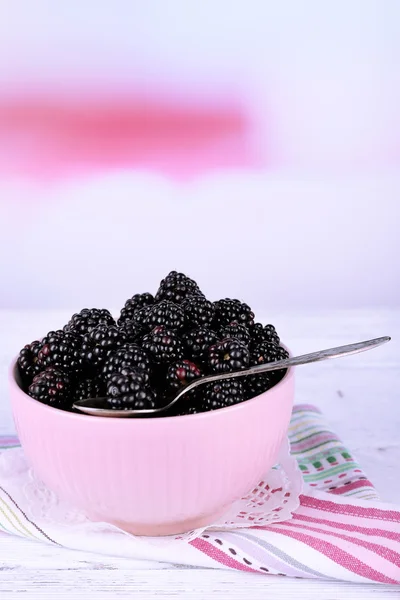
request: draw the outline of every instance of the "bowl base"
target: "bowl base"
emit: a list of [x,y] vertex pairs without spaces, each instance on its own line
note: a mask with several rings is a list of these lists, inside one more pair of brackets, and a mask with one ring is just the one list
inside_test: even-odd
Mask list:
[[165,523],[134,523],[107,519],[98,515],[88,515],[90,520],[95,521],[107,522],[126,532],[136,536],[155,537],[185,534],[199,528],[203,528],[219,520],[219,519],[225,511],[221,511],[211,515],[180,521]]

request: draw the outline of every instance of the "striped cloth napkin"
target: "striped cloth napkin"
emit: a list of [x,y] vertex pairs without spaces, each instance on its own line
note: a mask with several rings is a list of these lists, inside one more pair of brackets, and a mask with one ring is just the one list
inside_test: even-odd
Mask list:
[[[174,541],[166,546],[144,541],[107,525],[103,530],[96,528],[82,532],[77,528],[63,528],[55,523],[41,522],[40,518],[32,518],[29,508],[17,503],[7,487],[7,477],[0,476],[0,531],[33,539],[55,545],[144,561],[142,568],[155,568],[162,563],[184,564],[196,567],[223,568],[293,577],[342,580],[352,582],[400,584],[400,507],[381,503],[374,488],[350,452],[330,429],[318,409],[310,405],[299,405],[294,408],[289,433],[292,453],[296,458],[305,482],[305,493],[300,496],[300,505],[290,520],[266,526],[230,531],[208,530],[188,543]],[[18,439],[4,436],[0,441],[1,459],[7,461],[7,448],[18,448]],[[46,498],[39,497],[38,502],[45,502]]]

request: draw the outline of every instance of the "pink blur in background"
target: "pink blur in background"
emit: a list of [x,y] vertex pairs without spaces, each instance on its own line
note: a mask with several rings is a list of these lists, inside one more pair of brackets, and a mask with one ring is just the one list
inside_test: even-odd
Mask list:
[[398,237],[400,177],[400,39],[398,35],[400,3],[395,0],[339,0],[334,3],[254,0],[244,3],[219,0],[211,4],[199,0],[137,3],[124,0],[102,3],[73,0],[56,6],[48,0],[3,0],[0,6],[0,272],[2,282],[0,307],[70,307],[77,310],[84,305],[118,306],[132,293],[155,287],[157,280],[171,268],[183,270],[207,283],[210,296],[239,295],[257,307],[310,307],[399,305]]

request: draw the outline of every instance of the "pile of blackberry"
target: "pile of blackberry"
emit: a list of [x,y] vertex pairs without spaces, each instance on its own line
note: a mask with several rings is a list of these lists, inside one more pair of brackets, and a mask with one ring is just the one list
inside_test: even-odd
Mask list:
[[[273,325],[263,325],[255,321],[255,314],[248,305],[236,299],[223,298],[214,302],[207,299],[196,282],[182,273],[171,271],[161,282],[155,294],[148,293],[136,294],[126,301],[116,320],[107,309],[86,308],[75,314],[62,329],[51,331],[43,338],[25,346],[20,352],[18,360],[21,384],[26,392],[38,401],[63,410],[73,411],[73,402],[89,398],[105,398],[105,404],[112,409],[148,409],[163,406],[184,386],[205,375],[222,374],[245,369],[254,365],[273,362],[288,356]],[[224,380],[206,384],[189,392],[185,401],[174,410],[176,415],[187,415],[229,407],[261,394],[279,382],[285,374],[284,370],[276,370],[264,374]]]

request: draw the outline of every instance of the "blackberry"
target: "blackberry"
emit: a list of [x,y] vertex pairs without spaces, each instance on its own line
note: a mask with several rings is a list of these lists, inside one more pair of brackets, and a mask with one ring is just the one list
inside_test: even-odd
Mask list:
[[132,320],[133,316],[136,312],[144,307],[154,305],[154,298],[152,294],[148,293],[141,294],[136,294],[131,298],[127,300],[124,306],[121,311],[118,321],[119,326],[124,323],[128,320]]
[[249,376],[244,378],[244,382],[245,398],[250,399],[263,393],[275,385],[276,381],[273,376],[273,372],[268,372],[262,374]]
[[48,367],[54,367],[72,375],[75,375],[81,371],[83,367],[80,353],[81,353],[82,338],[74,333],[59,330],[49,332],[43,339],[41,343],[41,347],[38,353],[37,363],[42,371]]
[[272,342],[275,344],[279,346],[280,344],[280,339],[276,331],[275,327],[271,324],[268,324],[264,326],[265,341]]
[[187,328],[204,327],[210,327],[215,315],[215,309],[214,304],[203,297],[199,296],[189,297],[184,300],[181,305],[184,313]]
[[246,326],[238,323],[234,321],[226,326],[221,330],[220,335],[221,339],[235,338],[247,346],[249,345],[251,337],[249,332]]
[[249,364],[250,357],[248,348],[241,342],[233,338],[231,339],[224,340],[210,347],[209,352],[209,366],[212,372],[217,373],[225,373],[245,369]]
[[279,346],[280,343],[280,339],[278,335],[274,326],[269,324],[269,325],[264,326],[260,323],[256,323],[250,328],[251,340],[251,345],[255,347],[264,342],[272,342]]
[[66,407],[70,397],[71,386],[69,375],[59,369],[49,367],[35,376],[28,390],[30,396],[43,403],[58,407]]
[[196,282],[182,273],[179,273],[175,271],[171,271],[160,283],[160,285],[155,297],[156,302],[163,300],[167,300],[179,304],[186,298],[190,296],[201,296],[203,295]]
[[260,344],[264,341],[264,326],[260,323],[254,323],[254,324],[250,329],[251,339],[251,343],[254,347]]
[[81,356],[85,364],[86,365],[93,370],[95,370],[103,364],[112,350],[116,349],[126,343],[126,335],[116,326],[99,325],[84,336],[83,339],[81,352]]
[[201,413],[202,412],[204,412],[204,409],[202,405],[191,404],[184,408],[183,409],[181,408],[180,412],[177,413],[177,416],[182,416]]
[[79,312],[73,315],[68,323],[64,327],[64,331],[75,333],[82,336],[89,332],[98,325],[114,325],[115,321],[110,312],[106,309],[95,309],[97,308],[89,309],[85,308]]
[[170,330],[178,330],[182,329],[185,323],[184,313],[181,307],[169,301],[164,300],[150,307],[146,307],[136,312],[134,319],[135,324],[148,332],[159,326],[163,326]]
[[232,406],[241,402],[245,399],[243,386],[241,381],[237,380],[222,380],[222,381],[205,384],[205,388],[202,401],[202,407],[204,411],[214,410],[227,407]]
[[149,334],[144,337],[142,342],[142,346],[149,354],[152,361],[157,364],[167,364],[184,358],[184,347],[182,342],[175,331],[167,329],[161,326],[162,327],[157,327]]
[[125,336],[128,343],[132,343],[139,342],[145,333],[142,327],[136,323],[132,320],[127,320],[119,326],[120,331],[121,331],[123,336]]
[[108,383],[106,392],[107,396],[107,402],[109,406],[114,409],[147,409],[156,407],[156,396],[154,391],[148,386],[144,372],[134,369],[125,369],[120,373],[113,374],[110,378]]
[[254,314],[249,306],[236,299],[225,298],[214,302],[215,310],[216,310],[214,323],[217,330],[221,329],[233,322],[237,322],[249,328],[254,324]]
[[[201,371],[197,365],[188,360],[180,360],[169,365],[166,376],[166,381],[168,390],[178,391],[184,386],[190,383],[202,375]],[[193,390],[194,393],[197,390]]]
[[41,344],[39,341],[35,341],[30,344],[25,345],[21,350],[19,354],[18,361],[19,368],[22,377],[30,383],[33,377],[40,372],[40,367],[38,364],[38,354],[41,348]]
[[113,374],[120,373],[123,369],[130,368],[136,369],[142,372],[145,377],[146,381],[148,381],[151,373],[151,362],[149,356],[145,350],[135,344],[127,344],[122,347],[110,353],[105,362],[102,369],[102,375],[105,380],[109,380]]
[[[246,377],[244,384],[247,399],[258,395],[266,391],[281,380],[287,370],[281,369],[279,370]],[[283,348],[271,342],[263,342],[251,351],[250,360],[251,366],[269,363],[288,358],[288,352]]]
[[251,363],[252,365],[269,363],[288,358],[289,354],[283,347],[276,344],[272,342],[264,342],[252,350],[251,355]]
[[208,361],[208,352],[210,347],[218,342],[218,337],[215,332],[203,327],[184,333],[182,338],[185,348],[185,355],[192,360],[203,364]]
[[79,381],[76,385],[73,390],[73,402],[86,399],[91,398],[101,397],[105,396],[106,390],[103,380],[98,377],[92,378],[86,378]]

